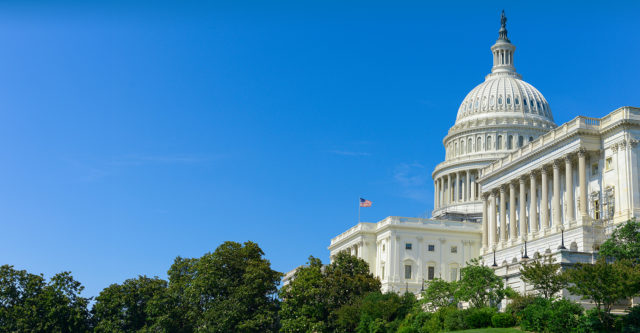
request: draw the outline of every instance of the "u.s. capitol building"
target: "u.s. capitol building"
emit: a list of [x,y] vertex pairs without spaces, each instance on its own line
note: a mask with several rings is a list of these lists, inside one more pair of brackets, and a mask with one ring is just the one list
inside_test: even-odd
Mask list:
[[638,142],[640,135],[640,107],[621,107],[600,118],[579,116],[559,126],[554,122],[550,104],[536,88],[524,81],[514,66],[515,47],[507,37],[506,18],[503,14],[498,40],[492,47],[493,66],[483,82],[470,91],[460,105],[455,123],[443,140],[446,152],[444,161],[437,165],[432,174],[434,182],[434,209],[430,219],[389,216],[378,223],[360,223],[332,239],[329,248],[331,257],[341,251],[348,251],[368,262],[372,273],[380,278],[384,290],[419,292],[425,282],[437,277],[450,281],[460,279],[460,270],[469,259],[481,257],[483,264],[493,267],[509,286],[522,292],[527,286],[520,280],[519,267],[523,260],[549,254],[563,264],[593,261],[593,255],[615,226],[640,215],[640,184]]

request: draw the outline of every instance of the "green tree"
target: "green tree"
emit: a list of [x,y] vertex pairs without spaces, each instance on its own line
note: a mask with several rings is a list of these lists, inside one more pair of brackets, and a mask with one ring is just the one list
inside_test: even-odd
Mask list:
[[24,270],[15,270],[13,266],[3,265],[0,269],[0,331],[5,332],[88,332],[90,328],[90,315],[87,308],[90,299],[79,296],[84,288],[79,282],[74,280],[69,271],[56,274],[47,282],[42,275],[31,274]]
[[625,223],[617,227],[613,232],[610,238],[605,241],[600,247],[599,254],[603,256],[613,258],[617,260],[629,260],[634,264],[638,264],[640,260],[640,222],[634,220],[630,220]]
[[461,269],[461,278],[458,283],[458,287],[455,293],[456,298],[463,301],[468,301],[475,307],[496,306],[505,297],[505,292],[502,279],[495,274],[494,270],[489,267],[483,265],[476,259],[472,259],[467,266]]
[[271,332],[278,330],[278,301],[275,296],[282,274],[271,269],[269,261],[263,258],[264,253],[256,243],[248,242],[241,244],[234,242],[225,242],[212,253],[208,253],[199,258],[176,258],[168,273],[169,277],[168,299],[150,305],[150,309],[155,317],[157,330],[176,332]]
[[567,286],[567,279],[565,274],[561,270],[561,265],[558,263],[554,263],[555,259],[550,256],[545,256],[543,257],[532,261],[528,263],[523,264],[520,270],[522,279],[527,283],[531,284],[537,290],[547,299],[551,299],[556,294]]
[[457,282],[448,282],[440,278],[436,278],[428,282],[427,287],[423,292],[421,302],[423,304],[429,304],[436,308],[446,307],[452,305],[456,303],[455,296],[457,288]]
[[640,273],[637,269],[633,267],[629,261],[617,261],[609,264],[603,257],[594,264],[577,264],[575,269],[567,271],[569,278],[570,285],[568,289],[573,293],[577,295],[581,295],[583,299],[589,299],[595,303],[598,310],[599,316],[601,321],[610,327],[611,323],[611,318],[610,313],[612,305],[618,302],[629,298],[637,294],[640,289]]
[[101,291],[92,309],[93,318],[95,325],[94,332],[135,332],[149,330],[154,327],[155,321],[154,305],[166,298],[167,288],[167,281],[155,277],[151,278],[144,276],[140,276],[135,279],[129,279],[121,284],[113,284]]
[[319,259],[310,256],[307,267],[302,267],[297,270],[292,281],[280,290],[280,296],[282,300],[280,313],[282,332],[299,332],[303,331],[332,332],[339,328],[339,309],[344,306],[354,304],[363,296],[371,292],[380,291],[380,281],[371,274],[367,262],[345,253],[339,253],[330,265],[323,266]]

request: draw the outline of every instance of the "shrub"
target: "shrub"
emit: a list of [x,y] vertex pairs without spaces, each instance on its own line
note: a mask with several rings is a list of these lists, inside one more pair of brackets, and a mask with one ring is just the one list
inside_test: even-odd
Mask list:
[[578,326],[582,314],[584,310],[580,304],[567,300],[561,299],[553,302],[551,305],[551,316],[549,321],[547,324],[547,331],[560,333],[569,332],[573,329]]
[[491,320],[493,316],[496,312],[496,308],[487,307],[482,308],[473,308],[469,309],[465,315],[464,320],[468,328],[483,328],[491,326]]
[[593,333],[606,332],[606,327],[602,322],[599,317],[599,309],[595,308],[586,311],[584,315],[579,318],[579,322],[577,328],[577,332],[582,333]]
[[464,329],[468,328],[465,322],[464,317],[467,311],[460,310],[451,311],[447,312],[444,321],[443,325],[445,330],[448,331],[464,330]]
[[493,327],[502,328],[512,327],[515,326],[515,320],[512,314],[508,313],[497,313],[492,316],[491,321]]
[[516,325],[520,323],[522,316],[522,311],[529,305],[533,303],[536,297],[531,295],[525,296],[517,296],[512,298],[510,303],[506,306],[505,312],[512,314],[516,321]]
[[543,332],[549,322],[552,315],[551,304],[549,300],[542,298],[536,298],[535,300],[521,311],[521,319],[520,324],[522,329],[530,331]]
[[637,305],[629,309],[629,313],[623,318],[622,328],[622,332],[625,333],[640,332],[640,305]]

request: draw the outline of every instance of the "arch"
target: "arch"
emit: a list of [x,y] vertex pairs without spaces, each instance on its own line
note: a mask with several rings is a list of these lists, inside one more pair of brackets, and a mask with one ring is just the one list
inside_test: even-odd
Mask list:
[[492,145],[492,141],[491,136],[487,136],[486,140],[485,149],[486,151],[490,150]]
[[513,149],[513,135],[508,135],[507,144],[507,149]]
[[476,152],[480,152],[482,147],[482,141],[480,136],[478,136],[476,140],[476,146],[475,150]]
[[502,148],[502,137],[503,139],[502,135],[498,135],[497,139],[496,140],[497,150],[501,150]]
[[467,148],[467,153],[471,153],[472,151],[472,139],[470,138],[468,139]]

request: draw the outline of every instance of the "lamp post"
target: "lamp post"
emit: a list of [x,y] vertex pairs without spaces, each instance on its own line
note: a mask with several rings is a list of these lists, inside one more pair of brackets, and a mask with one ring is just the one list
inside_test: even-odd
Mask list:
[[424,278],[422,278],[422,280],[421,293],[424,292]]
[[565,229],[564,224],[560,224],[561,234],[561,245],[557,248],[560,250],[564,250],[567,248],[564,245],[564,231]]
[[522,259],[529,259],[529,258],[527,254],[527,237],[525,233],[523,237],[524,243],[524,255],[522,255]]
[[498,266],[496,262],[496,245],[493,245],[493,262],[492,267],[496,267]]

